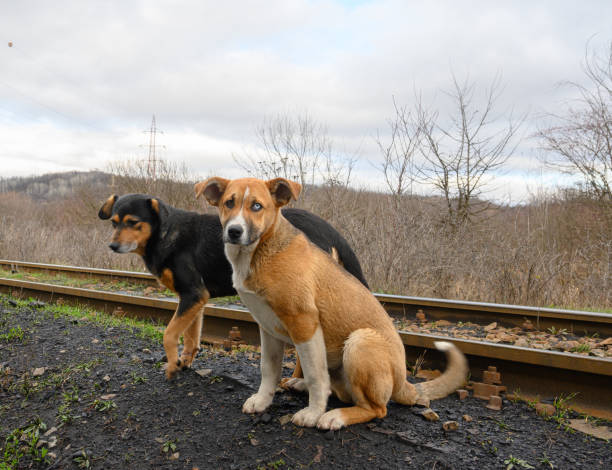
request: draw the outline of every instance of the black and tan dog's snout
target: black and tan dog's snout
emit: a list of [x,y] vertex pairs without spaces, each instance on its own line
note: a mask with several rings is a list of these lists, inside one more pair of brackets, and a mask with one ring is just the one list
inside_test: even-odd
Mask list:
[[120,243],[116,242],[112,242],[108,245],[109,247],[109,248],[115,252],[118,252],[120,248]]

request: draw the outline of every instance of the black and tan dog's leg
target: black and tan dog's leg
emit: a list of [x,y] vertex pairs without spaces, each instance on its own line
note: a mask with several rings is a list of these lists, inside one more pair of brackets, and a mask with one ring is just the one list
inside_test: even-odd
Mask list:
[[208,291],[205,291],[202,297],[203,306],[195,317],[193,322],[188,327],[183,334],[183,342],[184,346],[180,357],[181,367],[185,368],[190,367],[200,349],[200,344],[205,304],[207,303],[210,297]]
[[184,346],[180,358],[180,367],[185,368],[190,367],[200,349],[200,340],[203,321],[204,307],[202,308],[195,318],[191,325],[185,331],[183,335],[183,340]]
[[179,302],[179,306],[173,317],[167,326],[164,334],[163,343],[168,362],[166,366],[166,378],[171,379],[176,373],[181,368],[182,364],[178,357],[178,345],[180,336],[186,330],[195,322],[197,317],[202,317],[202,310],[206,302],[201,298],[191,302],[182,298]]

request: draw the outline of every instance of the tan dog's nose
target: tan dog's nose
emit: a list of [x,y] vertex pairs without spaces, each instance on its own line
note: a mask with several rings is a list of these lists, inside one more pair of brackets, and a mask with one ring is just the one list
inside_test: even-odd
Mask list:
[[228,232],[228,236],[230,243],[238,243],[244,231],[242,227],[239,225],[233,225],[229,227],[228,226],[227,234]]

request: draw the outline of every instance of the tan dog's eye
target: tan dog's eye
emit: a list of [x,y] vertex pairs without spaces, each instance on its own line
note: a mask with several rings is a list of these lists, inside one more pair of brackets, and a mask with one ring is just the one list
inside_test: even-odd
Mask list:
[[260,203],[256,202],[254,202],[251,207],[251,210],[255,212],[256,212],[260,211],[263,207]]
[[235,203],[234,202],[234,198],[230,199],[225,202],[225,206],[229,209],[232,209],[234,207]]
[[137,223],[137,221],[131,219],[125,222],[125,224],[129,227],[134,227]]

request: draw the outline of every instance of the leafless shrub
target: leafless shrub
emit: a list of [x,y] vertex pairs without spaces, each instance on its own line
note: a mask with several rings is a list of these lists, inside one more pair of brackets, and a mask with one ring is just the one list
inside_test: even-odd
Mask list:
[[282,177],[298,181],[302,184],[304,197],[312,185],[319,184],[329,188],[348,187],[356,160],[354,155],[342,158],[336,152],[326,127],[306,113],[293,115],[285,113],[271,118],[265,118],[263,122],[256,130],[256,135],[260,148],[258,152],[232,156],[237,164],[251,175],[265,179]]
[[386,184],[391,194],[395,196],[396,200],[405,193],[412,194],[416,173],[415,160],[422,145],[422,129],[414,111],[405,106],[400,106],[393,100],[395,116],[388,121],[390,134],[388,141],[384,140],[378,132],[376,139],[376,143],[383,157],[380,167],[385,179]]
[[612,201],[612,41],[610,41],[607,53],[602,55],[592,51],[587,44],[585,56],[584,72],[589,82],[588,87],[568,81],[565,85],[578,91],[579,97],[574,104],[568,103],[564,114],[547,116],[555,123],[539,130],[536,135],[544,149],[548,152],[545,160],[547,164],[566,173],[579,175],[583,182],[583,188],[601,200]]
[[[536,195],[524,206],[509,207],[497,206],[490,209],[490,216],[476,226],[465,224],[451,230],[437,223],[446,210],[445,199],[404,195],[398,199],[393,195],[339,187],[330,188],[313,186],[299,205],[324,217],[345,236],[359,257],[370,285],[376,291],[411,295],[548,306],[553,305],[576,308],[608,308],[612,303],[612,207],[576,190]],[[144,267],[138,255],[120,255],[112,253],[107,246],[112,230],[109,223],[96,218],[101,200],[99,195],[83,190],[83,194],[43,204],[27,195],[11,193],[0,194],[0,258],[143,271]],[[165,186],[164,192],[181,192],[186,183]],[[102,191],[102,200],[110,193],[110,189]],[[139,186],[130,186],[131,190],[141,190]],[[129,188],[120,188],[119,193],[125,193]]]
[[489,179],[508,159],[517,145],[517,133],[524,118],[515,119],[510,112],[504,124],[500,125],[501,118],[494,113],[501,91],[501,77],[497,76],[485,91],[484,103],[475,103],[476,87],[474,83],[466,80],[461,84],[453,74],[453,90],[446,93],[455,105],[448,124],[444,123],[437,112],[426,108],[419,99],[416,104],[416,111],[418,126],[423,138],[420,150],[425,162],[417,168],[420,180],[437,188],[445,199],[447,211],[447,222],[454,226],[473,220],[478,215],[488,210],[489,205],[482,196]]

